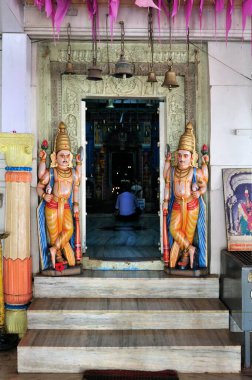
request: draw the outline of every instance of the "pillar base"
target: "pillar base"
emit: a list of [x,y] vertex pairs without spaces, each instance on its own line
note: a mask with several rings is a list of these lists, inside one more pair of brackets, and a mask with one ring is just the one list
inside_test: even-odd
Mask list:
[[6,332],[12,334],[17,334],[21,338],[23,337],[27,329],[27,310],[8,310],[8,309],[4,312],[6,312],[5,317],[5,322]]

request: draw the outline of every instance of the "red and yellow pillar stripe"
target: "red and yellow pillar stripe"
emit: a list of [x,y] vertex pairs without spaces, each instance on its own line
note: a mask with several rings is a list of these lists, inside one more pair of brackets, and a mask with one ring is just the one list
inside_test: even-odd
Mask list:
[[33,136],[29,134],[16,134],[2,133],[0,136],[0,148],[5,154],[5,158],[7,165],[5,169],[6,195],[5,222],[5,229],[10,235],[5,241],[3,257],[3,280],[5,311],[5,324],[7,332],[19,334],[21,336],[25,333],[27,326],[27,317],[26,310],[32,298],[32,265],[30,249],[30,190],[32,166],[32,156]]

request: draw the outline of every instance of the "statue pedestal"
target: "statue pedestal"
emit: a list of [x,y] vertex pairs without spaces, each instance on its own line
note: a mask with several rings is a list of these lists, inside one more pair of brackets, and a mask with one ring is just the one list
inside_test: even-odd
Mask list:
[[18,334],[7,334],[5,333],[4,320],[4,303],[3,282],[2,261],[2,239],[8,238],[9,234],[9,233],[4,232],[0,232],[0,351],[8,350],[13,348],[17,346],[19,339]]
[[46,276],[51,276],[55,277],[60,276],[65,276],[80,275],[82,272],[82,265],[77,265],[73,267],[70,267],[61,271],[59,271],[52,269],[43,270],[41,273],[41,275]]
[[184,277],[200,277],[207,276],[208,274],[208,270],[207,268],[193,269],[187,269],[183,270],[174,268],[165,268],[164,270],[168,275],[172,275]]

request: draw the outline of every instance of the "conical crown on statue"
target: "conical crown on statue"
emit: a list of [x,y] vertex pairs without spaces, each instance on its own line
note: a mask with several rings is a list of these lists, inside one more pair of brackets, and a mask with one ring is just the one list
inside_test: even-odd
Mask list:
[[195,149],[195,138],[193,130],[193,126],[191,122],[188,122],[188,123],[186,126],[184,134],[180,137],[178,148],[178,150],[185,150],[191,152],[192,156],[192,161],[191,165],[194,167],[198,167],[197,160],[198,162],[198,155]]
[[57,153],[61,150],[66,150],[71,151],[71,146],[69,137],[67,132],[67,128],[65,124],[62,122],[61,121],[58,127],[58,132],[55,141],[55,147],[54,151]]
[[195,137],[193,131],[193,126],[191,122],[189,122],[186,126],[186,128],[184,133],[180,138],[178,148],[178,150],[185,150],[189,151],[193,154],[195,151]]

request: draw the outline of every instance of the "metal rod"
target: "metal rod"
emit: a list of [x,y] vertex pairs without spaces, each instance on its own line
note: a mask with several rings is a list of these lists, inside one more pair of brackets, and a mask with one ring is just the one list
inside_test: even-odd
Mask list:
[[153,59],[154,52],[153,41],[153,12],[151,6],[148,11],[148,27],[149,39],[151,50],[151,68],[153,69],[154,60]]
[[121,55],[124,56],[124,38],[125,34],[124,29],[124,23],[125,22],[121,21],[119,23],[121,27]]
[[68,40],[67,53],[68,57],[67,61],[70,62],[71,62],[71,46],[70,41],[71,31],[71,27],[70,23],[68,23],[67,28],[67,36]]
[[250,331],[244,331],[244,342],[245,350],[244,367],[246,368],[250,368],[251,363],[250,360]]
[[170,57],[171,55],[171,0],[169,0],[169,39],[170,43],[169,41],[170,47]]
[[109,50],[108,35],[108,20],[109,14],[106,14],[106,38],[107,42],[106,40],[107,50],[107,58],[108,72],[108,76],[110,73],[110,65]]
[[94,24],[94,39],[93,37],[94,45],[93,61],[93,63],[95,66],[97,62],[97,35],[96,20],[96,14],[94,14],[93,22]]

